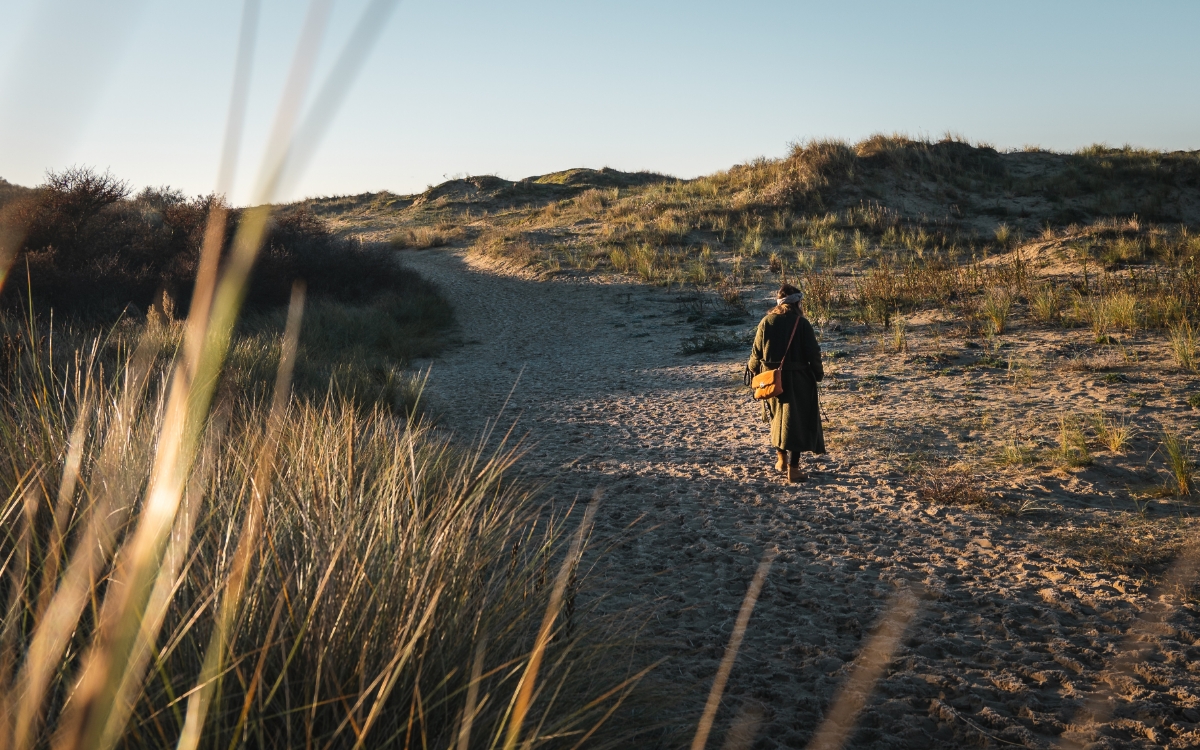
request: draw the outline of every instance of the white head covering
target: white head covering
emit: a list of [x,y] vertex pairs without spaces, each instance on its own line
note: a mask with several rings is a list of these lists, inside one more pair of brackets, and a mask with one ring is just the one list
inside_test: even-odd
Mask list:
[[782,298],[776,298],[775,302],[778,305],[793,304],[797,304],[801,302],[803,298],[803,292],[798,292]]

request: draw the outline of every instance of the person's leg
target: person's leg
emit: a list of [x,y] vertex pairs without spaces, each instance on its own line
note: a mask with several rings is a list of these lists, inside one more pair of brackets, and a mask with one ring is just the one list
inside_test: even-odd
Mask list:
[[785,448],[787,436],[786,431],[788,424],[786,416],[787,405],[779,403],[770,403],[771,421],[771,444],[776,449],[777,458],[775,465],[775,470],[785,474],[787,464],[788,454]]
[[787,471],[788,480],[792,482],[805,481],[808,477],[807,473],[800,469],[799,465],[800,457],[800,451],[791,451]]

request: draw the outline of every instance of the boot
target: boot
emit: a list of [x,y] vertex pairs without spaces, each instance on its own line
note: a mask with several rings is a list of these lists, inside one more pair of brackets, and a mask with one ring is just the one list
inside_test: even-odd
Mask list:
[[787,468],[787,477],[788,481],[793,483],[805,481],[808,477],[807,473],[801,470],[798,465],[789,465]]
[[777,460],[775,464],[775,469],[780,472],[784,472],[787,464],[786,463],[787,456],[786,451],[780,450],[777,449]]

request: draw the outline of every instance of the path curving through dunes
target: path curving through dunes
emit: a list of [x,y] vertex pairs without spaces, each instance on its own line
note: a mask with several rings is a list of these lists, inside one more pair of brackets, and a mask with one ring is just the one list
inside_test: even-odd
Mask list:
[[[1139,620],[1157,595],[1137,579],[1073,558],[1015,520],[980,511],[919,503],[901,475],[867,448],[848,448],[831,428],[832,454],[809,465],[817,473],[805,484],[787,486],[772,472],[765,428],[740,381],[745,352],[686,358],[676,353],[681,339],[692,334],[670,292],[641,286],[567,281],[539,282],[485,268],[458,251],[406,252],[404,262],[445,289],[455,304],[466,342],[432,364],[429,397],[464,439],[478,434],[511,394],[501,430],[517,417],[515,433],[529,438],[525,472],[545,481],[557,498],[587,497],[603,487],[597,530],[600,538],[625,539],[607,554],[590,585],[609,593],[603,607],[653,610],[639,641],[647,659],[670,656],[657,675],[684,696],[674,718],[685,738],[698,719],[744,593],[765,550],[779,553],[751,620],[709,747],[717,747],[736,712],[762,715],[754,747],[805,747],[897,591],[913,591],[921,606],[851,732],[850,747],[1068,746],[1200,747],[1200,623],[1193,608],[1174,608],[1158,621]],[[823,405],[836,424],[910,419],[875,402],[828,391]],[[942,395],[916,378],[896,381],[910,409],[924,409],[936,427]],[[830,333],[823,347],[854,348]]]

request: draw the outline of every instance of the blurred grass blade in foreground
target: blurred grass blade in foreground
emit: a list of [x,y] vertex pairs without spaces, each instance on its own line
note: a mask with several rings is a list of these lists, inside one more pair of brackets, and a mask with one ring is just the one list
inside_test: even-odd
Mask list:
[[218,686],[228,643],[228,639],[251,565],[251,558],[259,544],[266,494],[272,478],[282,429],[288,406],[304,304],[304,283],[297,281],[292,291],[282,349],[271,407],[267,419],[266,434],[262,441],[249,491],[250,502],[221,599],[217,621],[205,653],[198,688],[189,698],[186,722],[178,744],[179,750],[193,750],[198,744],[211,696]]
[[724,655],[715,677],[706,704],[691,745],[691,750],[704,750],[729,678],[753,611],[764,584],[777,554],[776,550],[768,550],[759,565],[744,598]]

